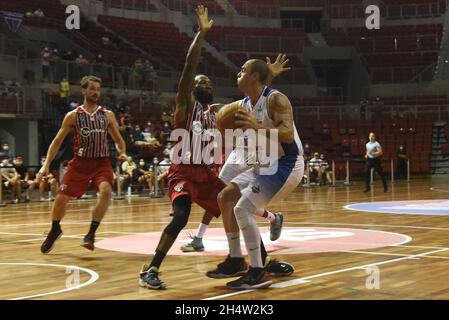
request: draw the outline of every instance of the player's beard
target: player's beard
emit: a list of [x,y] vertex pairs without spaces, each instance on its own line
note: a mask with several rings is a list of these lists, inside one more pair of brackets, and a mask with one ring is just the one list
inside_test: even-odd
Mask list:
[[92,95],[90,96],[86,96],[87,101],[88,101],[93,104],[97,104],[97,103],[99,99],[100,98],[96,95]]
[[213,101],[214,97],[212,92],[210,91],[204,90],[197,88],[195,88],[194,93],[197,100],[202,104],[211,104]]

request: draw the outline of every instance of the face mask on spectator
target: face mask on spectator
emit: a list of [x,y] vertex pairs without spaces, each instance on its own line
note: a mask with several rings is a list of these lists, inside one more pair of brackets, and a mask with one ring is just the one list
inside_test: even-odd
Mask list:
[[145,162],[141,161],[143,162],[139,162],[140,167],[141,166],[144,166],[145,164]]

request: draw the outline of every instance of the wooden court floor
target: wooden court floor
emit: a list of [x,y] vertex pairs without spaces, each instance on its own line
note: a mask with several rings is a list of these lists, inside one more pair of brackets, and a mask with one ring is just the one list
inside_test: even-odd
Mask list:
[[[318,187],[305,189],[300,187],[284,201],[272,205],[269,209],[282,210],[285,214],[284,228],[346,228],[397,233],[410,237],[408,243],[383,246],[371,249],[289,254],[277,254],[275,249],[269,256],[288,261],[295,266],[296,272],[290,277],[274,279],[275,285],[269,289],[254,291],[232,292],[226,289],[225,284],[228,280],[217,280],[206,278],[205,272],[223,260],[223,256],[169,255],[163,264],[161,277],[167,284],[167,290],[157,291],[143,289],[138,286],[138,277],[141,265],[149,260],[150,255],[120,252],[98,249],[92,253],[78,245],[90,223],[90,208],[94,204],[94,200],[74,201],[69,204],[67,215],[62,224],[64,235],[49,255],[42,255],[39,250],[41,244],[50,225],[50,203],[36,203],[12,205],[0,209],[0,299],[231,299],[254,300],[273,299],[449,299],[449,216],[376,213],[354,211],[343,208],[347,204],[359,202],[440,199],[449,199],[449,176],[438,179],[417,179],[410,182],[397,182],[390,186],[390,191],[384,195],[378,183],[372,193],[364,194],[362,182],[350,187]],[[122,236],[161,231],[169,220],[170,203],[167,198],[155,199],[136,197],[129,200],[114,201],[98,231],[98,240]],[[187,229],[195,232],[203,211],[195,204]],[[373,273],[376,267],[376,286],[369,286],[370,278]],[[221,228],[221,221],[214,219],[210,228]],[[188,233],[185,229],[180,236],[185,238]],[[265,221],[259,220],[260,226],[266,226]]]

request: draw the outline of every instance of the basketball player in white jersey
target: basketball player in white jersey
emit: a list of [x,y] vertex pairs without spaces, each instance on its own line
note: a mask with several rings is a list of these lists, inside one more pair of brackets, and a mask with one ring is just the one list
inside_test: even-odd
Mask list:
[[100,89],[101,79],[94,76],[84,76],[81,81],[81,85],[85,103],[66,115],[59,131],[49,147],[46,158],[37,176],[38,181],[49,172],[50,165],[66,137],[70,132],[74,132],[74,157],[69,163],[68,170],[62,179],[61,184],[52,209],[52,227],[41,247],[41,252],[45,254],[51,251],[54,244],[63,234],[60,223],[65,214],[67,204],[71,198],[79,198],[86,192],[90,181],[95,189],[99,191],[98,201],[92,211],[92,220],[90,228],[80,245],[94,251],[95,233],[106,212],[110,202],[114,174],[109,155],[108,132],[112,136],[119,154],[119,160],[127,160],[125,143],[119,131],[115,116],[112,112],[97,104],[100,97]]
[[[267,129],[267,140],[269,140],[269,129],[276,129],[278,133],[278,149],[279,153],[264,171],[256,165],[242,172],[232,179],[226,188],[219,193],[218,201],[225,225],[231,223],[234,218],[243,234],[250,262],[250,268],[242,277],[227,284],[230,289],[239,290],[263,288],[269,286],[272,282],[268,276],[261,258],[260,233],[254,217],[255,212],[273,202],[282,200],[298,186],[302,178],[304,170],[303,148],[293,121],[293,113],[291,105],[287,97],[278,91],[266,86],[269,73],[266,63],[261,60],[249,60],[243,66],[238,75],[238,87],[247,97],[241,101],[242,106],[251,113],[238,112],[236,116],[236,125],[244,130],[252,129],[259,133],[259,129]],[[245,267],[244,259],[241,251],[239,237],[228,237],[230,254],[224,262],[218,265],[217,269],[209,271],[207,274],[210,278],[226,265],[228,269],[233,265],[243,271]],[[235,158],[229,157],[228,161],[235,161]],[[263,171],[271,174],[264,176]]]

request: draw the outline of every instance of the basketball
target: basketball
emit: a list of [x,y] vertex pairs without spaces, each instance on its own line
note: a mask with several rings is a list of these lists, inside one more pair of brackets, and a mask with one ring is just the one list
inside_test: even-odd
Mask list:
[[219,130],[223,133],[224,133],[225,129],[235,129],[237,128],[235,124],[235,115],[238,110],[242,111],[247,112],[246,109],[241,106],[241,101],[237,101],[230,103],[223,106],[218,112],[216,116],[216,124]]

